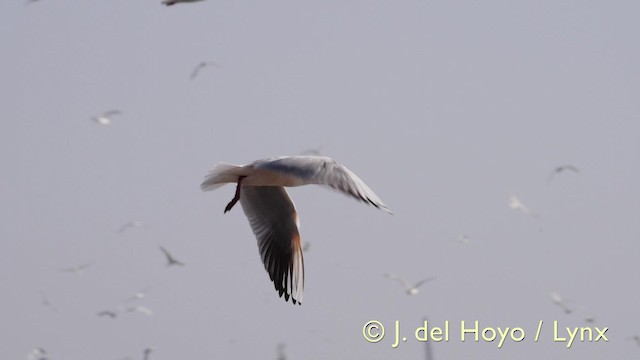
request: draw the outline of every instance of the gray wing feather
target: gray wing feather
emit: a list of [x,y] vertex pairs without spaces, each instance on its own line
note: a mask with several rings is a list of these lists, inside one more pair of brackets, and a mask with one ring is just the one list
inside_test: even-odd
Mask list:
[[251,186],[241,185],[240,202],[244,212],[257,239],[260,253],[264,265],[280,296],[284,296],[287,302],[290,296],[294,304],[301,303],[302,299],[304,283],[304,264],[295,206],[283,187],[271,186]]

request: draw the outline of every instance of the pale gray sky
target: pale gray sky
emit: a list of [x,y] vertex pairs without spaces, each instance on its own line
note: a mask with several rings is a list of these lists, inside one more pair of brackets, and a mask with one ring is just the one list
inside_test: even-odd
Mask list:
[[[410,339],[393,350],[393,321],[400,320],[403,330],[418,327],[425,315],[437,326],[450,321],[450,341],[433,344],[435,359],[593,359],[637,357],[640,347],[626,338],[640,334],[637,279],[640,250],[640,161],[640,51],[637,1],[247,1],[213,0],[167,7],[154,0],[71,1],[43,0],[27,6],[23,0],[0,2],[0,157],[4,170],[0,179],[0,290],[0,359],[24,359],[34,346],[46,349],[53,360],[141,358],[144,347],[155,347],[150,359],[276,359],[278,343],[285,343],[289,359],[423,359],[424,345]],[[222,215],[234,192],[232,185],[204,194],[198,187],[208,169],[218,162],[246,163],[264,157],[298,153],[317,147],[358,174],[396,214],[391,216],[325,188],[310,186],[290,190],[299,211],[303,241],[313,244],[305,256],[306,276],[304,304],[296,307],[279,299],[260,261],[256,241],[240,207]],[[459,342],[459,321],[480,321],[481,327],[524,327],[526,339],[519,343]],[[552,321],[565,325],[608,327],[609,343],[574,343],[570,349],[553,341]],[[155,315],[130,312],[113,319],[96,316],[98,311],[114,309],[145,288],[145,298],[125,306],[147,306]],[[437,276],[412,298],[382,273],[398,274],[412,281]],[[362,325],[375,318],[387,325],[387,337],[375,345],[363,340]],[[509,191],[540,216],[536,219],[508,208]],[[559,292],[575,311],[568,315],[550,301],[549,291]],[[167,268],[158,246],[165,247],[187,266]],[[90,119],[114,108],[122,111],[107,127]],[[561,174],[546,182],[554,166],[573,164],[582,172]],[[204,69],[193,82],[189,77],[202,60],[222,65]],[[92,262],[81,277],[58,270]],[[118,234],[120,226],[135,219],[145,224]],[[539,320],[545,323],[539,342],[532,341]],[[470,236],[468,246],[454,241],[462,233]],[[43,305],[41,292],[58,312]]]

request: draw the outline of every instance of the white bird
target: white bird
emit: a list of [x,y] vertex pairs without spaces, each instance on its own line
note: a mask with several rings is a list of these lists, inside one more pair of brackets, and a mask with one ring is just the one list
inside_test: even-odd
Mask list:
[[126,302],[131,302],[141,300],[145,298],[150,289],[149,287],[148,287],[144,289],[144,290],[136,292],[134,295],[129,298],[124,301]]
[[431,281],[435,279],[435,277],[430,277],[417,282],[418,283],[412,284],[410,283],[405,279],[401,277],[393,275],[385,274],[384,275],[385,277],[398,281],[404,287],[407,294],[410,295],[414,295],[418,293],[419,291],[419,287],[423,285],[425,283],[429,281]]
[[515,195],[511,194],[509,194],[509,207],[515,210],[520,211],[525,214],[535,217],[539,216],[538,215],[530,209],[523,204]]
[[163,247],[159,245],[159,249],[163,252],[167,261],[167,266],[169,267],[174,265],[179,266],[184,266],[184,263],[178,260],[167,250]]
[[221,65],[215,62],[200,62],[194,69],[192,72],[191,77],[190,75],[191,80],[194,80],[200,72],[203,69],[207,67],[214,67],[221,68]]
[[304,284],[304,268],[298,217],[294,204],[284,188],[312,184],[317,184],[329,186],[359,200],[391,213],[389,209],[363,181],[347,168],[330,158],[314,156],[285,156],[259,160],[247,165],[234,165],[222,163],[215,166],[204,179],[200,189],[204,191],[213,190],[227,183],[237,183],[234,197],[224,209],[225,214],[239,201],[257,239],[262,261],[279,295],[287,300],[291,297],[294,304],[301,303]]
[[138,312],[148,316],[152,316],[153,315],[153,311],[150,309],[144,306],[133,306],[135,307],[130,307],[126,309],[126,312]]
[[467,245],[470,244],[470,240],[469,236],[465,234],[460,234],[462,235],[458,235],[454,240],[459,243],[463,245]]
[[551,299],[553,303],[560,307],[567,314],[573,313],[572,312],[572,310],[567,306],[565,301],[560,294],[555,291],[551,291],[550,294]]
[[111,111],[107,111],[101,115],[92,117],[92,118],[97,124],[102,125],[110,125],[112,120],[111,119],[113,116],[122,114],[123,113],[119,110],[109,110]]
[[86,269],[93,265],[93,263],[88,263],[80,265],[74,267],[64,268],[59,269],[59,271],[64,272],[69,272],[73,273],[77,275],[83,275]]
[[168,6],[170,6],[179,3],[186,3],[202,1],[204,0],[166,0],[161,3]]
[[43,348],[34,348],[28,353],[27,358],[29,360],[47,360],[49,359],[46,352]]
[[563,172],[569,170],[569,171],[573,171],[575,173],[580,173],[579,169],[572,165],[562,165],[553,169],[547,181],[547,182],[551,182],[555,175]]

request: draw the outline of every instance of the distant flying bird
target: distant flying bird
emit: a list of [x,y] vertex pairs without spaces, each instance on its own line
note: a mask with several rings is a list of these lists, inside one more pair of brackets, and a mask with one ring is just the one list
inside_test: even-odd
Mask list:
[[148,316],[152,316],[153,315],[153,311],[150,309],[144,306],[133,306],[135,307],[130,307],[126,309],[126,312],[138,312]]
[[551,182],[551,181],[557,173],[558,174],[559,174],[565,171],[571,171],[575,173],[580,173],[579,169],[574,166],[570,165],[561,165],[563,166],[559,166],[552,170],[552,171],[547,181],[547,182]]
[[572,310],[567,306],[565,301],[560,294],[554,291],[551,291],[550,294],[551,299],[553,303],[560,307],[566,314],[568,314],[572,313]]
[[239,201],[257,239],[262,261],[281,298],[284,294],[285,302],[291,297],[293,304],[301,303],[303,294],[304,280],[304,267],[298,218],[294,204],[284,187],[318,184],[329,186],[359,200],[391,213],[389,209],[367,185],[351,171],[334,160],[326,157],[306,156],[285,156],[258,160],[246,165],[234,165],[222,163],[215,166],[208,174],[201,185],[203,191],[213,190],[227,183],[237,183],[234,197],[225,208],[224,213],[228,212]]
[[163,247],[161,246],[159,246],[159,248],[164,254],[166,258],[167,262],[167,266],[171,266],[175,265],[180,266],[184,266],[184,263],[180,261],[173,257],[171,253]]
[[194,80],[201,71],[203,69],[207,67],[214,67],[221,68],[220,64],[219,64],[215,62],[200,62],[194,69],[192,72],[191,77],[190,75],[191,80]]
[[277,356],[276,360],[287,360],[287,357],[285,351],[285,344],[281,343],[280,342],[277,346]]
[[627,340],[631,340],[635,341],[638,346],[640,346],[640,335],[635,335],[635,336],[628,338],[627,339]]
[[25,4],[25,5],[29,5],[39,1],[40,0],[27,0]]
[[123,233],[130,229],[135,228],[142,228],[145,226],[144,225],[141,221],[135,220],[134,221],[130,221],[124,224],[119,228],[118,233]]
[[102,317],[109,317],[113,319],[115,319],[117,316],[117,312],[108,310],[104,310],[97,313],[97,316]]
[[149,360],[151,352],[155,349],[152,348],[145,348],[143,352],[143,360]]
[[125,302],[129,302],[141,300],[145,298],[147,293],[148,293],[150,288],[144,288],[146,289],[138,292],[137,292],[131,297],[125,300]]
[[454,240],[459,243],[463,245],[467,245],[470,243],[470,239],[468,235],[464,234],[457,236]]
[[166,0],[161,3],[168,6],[170,6],[179,3],[188,3],[202,1],[204,0]]
[[384,275],[385,277],[398,281],[404,287],[407,294],[410,295],[414,295],[418,293],[419,291],[419,287],[423,285],[425,283],[429,281],[431,281],[435,279],[435,277],[430,277],[422,280],[414,284],[409,283],[407,280],[401,277],[393,275],[385,274]]
[[107,111],[101,115],[92,117],[92,118],[97,124],[102,125],[110,125],[112,120],[111,119],[113,116],[122,114],[123,113],[119,110],[109,110],[111,111]]
[[509,207],[515,210],[520,211],[525,214],[535,217],[539,216],[531,210],[522,203],[515,195],[511,194],[509,194]]
[[42,304],[50,309],[55,312],[58,312],[57,308],[53,306],[45,295],[42,291],[40,291],[41,299]]
[[62,272],[68,272],[73,273],[77,275],[83,275],[86,269],[93,265],[93,263],[87,263],[74,267],[64,268],[58,269]]
[[47,360],[49,359],[46,352],[43,348],[34,348],[28,353],[27,358],[29,360]]

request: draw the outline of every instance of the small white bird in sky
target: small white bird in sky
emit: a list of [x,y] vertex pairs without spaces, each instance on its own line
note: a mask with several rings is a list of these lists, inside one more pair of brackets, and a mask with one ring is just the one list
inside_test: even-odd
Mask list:
[[227,183],[237,183],[234,197],[225,208],[224,213],[228,212],[239,201],[257,239],[262,261],[279,295],[287,300],[291,297],[293,304],[301,303],[304,285],[304,266],[298,217],[294,204],[284,188],[312,184],[326,185],[391,214],[389,209],[363,181],[347,168],[330,158],[315,156],[284,156],[258,160],[246,165],[234,165],[222,163],[215,166],[204,179],[200,189],[204,191],[213,190]]
[[27,358],[29,360],[48,360],[47,352],[42,348],[34,348],[28,353]]
[[385,277],[398,281],[404,287],[407,294],[410,295],[414,295],[418,293],[419,291],[419,287],[423,285],[425,283],[431,281],[435,279],[435,277],[431,277],[421,280],[414,284],[409,283],[406,279],[403,278],[398,276],[388,274],[384,274]]
[[111,111],[107,111],[101,115],[92,117],[92,121],[93,119],[97,124],[106,126],[111,124],[112,119],[111,119],[113,116],[122,114],[123,113],[119,110],[109,110]]
[[204,0],[166,0],[161,3],[168,6],[170,6],[179,3],[188,3],[202,1]]
[[126,309],[126,312],[138,312],[140,313],[148,316],[152,316],[153,315],[153,311],[147,307],[143,306],[133,306],[135,307],[130,307]]
[[59,269],[59,271],[64,272],[68,272],[73,273],[76,275],[83,275],[86,269],[93,265],[93,263],[86,263],[73,267],[63,268]]
[[167,250],[163,247],[159,245],[159,249],[163,252],[167,261],[167,265],[168,267],[173,266],[184,266],[184,263],[178,260]]
[[215,62],[200,62],[194,69],[191,74],[190,79],[194,80],[203,69],[207,67],[212,67],[221,68],[221,65]]
[[515,195],[511,194],[509,194],[509,207],[514,210],[520,211],[525,214],[535,217],[539,216],[538,215],[530,209],[523,204]]
[[568,314],[572,313],[572,310],[567,306],[565,301],[559,293],[555,291],[551,291],[550,294],[551,299],[553,303],[560,307],[566,314]]

